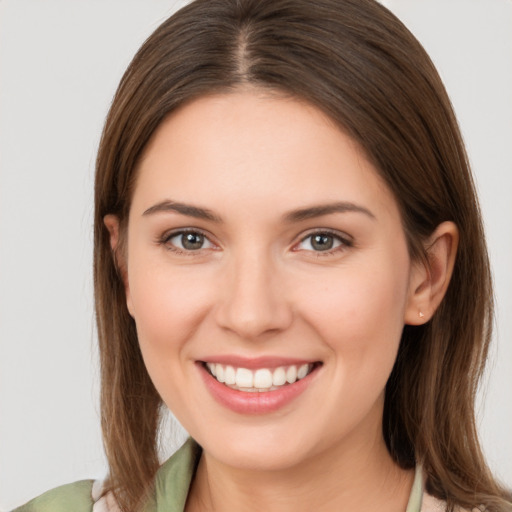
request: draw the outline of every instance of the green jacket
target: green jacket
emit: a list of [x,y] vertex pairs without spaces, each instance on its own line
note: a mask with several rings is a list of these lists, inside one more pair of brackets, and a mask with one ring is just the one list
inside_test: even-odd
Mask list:
[[[148,502],[145,508],[145,512],[183,512],[188,494],[189,488],[202,450],[192,439],[188,439],[186,443],[169,459],[159,469],[156,476],[154,492],[152,497]],[[92,492],[93,480],[84,480],[56,488],[38,497],[12,512],[92,512],[93,507]]]
[[[161,466],[156,476],[154,492],[152,497],[148,502],[145,508],[145,512],[183,512],[192,480],[201,454],[201,448],[192,439],[188,439],[186,443],[166,462]],[[94,503],[92,497],[93,480],[85,480],[59,487],[44,494],[24,505],[14,510],[13,512],[92,512]],[[417,468],[416,474],[408,505],[406,512],[420,512],[423,492],[422,475],[421,468]]]

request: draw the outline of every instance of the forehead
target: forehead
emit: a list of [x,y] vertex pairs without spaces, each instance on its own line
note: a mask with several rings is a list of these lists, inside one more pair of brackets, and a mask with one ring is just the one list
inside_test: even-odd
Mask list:
[[249,208],[253,201],[293,208],[303,203],[348,200],[357,200],[388,209],[396,207],[394,198],[358,144],[346,134],[327,116],[311,104],[292,97],[252,90],[201,97],[184,106],[166,118],[154,133],[139,164],[134,203],[142,199],[145,203],[162,199],[166,194],[181,201],[217,203],[219,207],[238,202]]

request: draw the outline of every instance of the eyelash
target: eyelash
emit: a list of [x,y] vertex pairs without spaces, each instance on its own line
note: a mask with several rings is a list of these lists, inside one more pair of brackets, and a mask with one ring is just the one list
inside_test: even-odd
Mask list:
[[[329,256],[345,250],[354,246],[353,241],[347,236],[343,236],[337,231],[326,229],[317,229],[302,237],[299,242],[292,247],[292,251],[297,252],[302,251],[314,253],[316,257]],[[204,248],[202,247],[196,250],[180,248],[170,243],[172,239],[183,235],[190,234],[201,236],[206,241],[213,246],[216,247],[207,234],[201,230],[196,228],[186,228],[166,233],[156,241],[162,246],[178,255],[195,256],[201,254],[203,250],[211,249],[211,247]],[[324,236],[331,237],[339,243],[335,247],[322,251],[315,251],[296,247],[315,236]]]

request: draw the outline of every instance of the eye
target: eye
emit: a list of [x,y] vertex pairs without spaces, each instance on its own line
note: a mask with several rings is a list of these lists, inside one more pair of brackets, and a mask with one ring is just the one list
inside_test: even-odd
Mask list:
[[339,235],[326,231],[312,233],[302,239],[300,243],[295,248],[295,250],[301,250],[319,252],[324,252],[335,251],[336,249],[352,245],[351,242]]
[[194,231],[182,231],[172,233],[165,238],[164,243],[172,248],[183,251],[197,251],[203,249],[209,249],[215,247],[212,243],[205,235],[200,232]]

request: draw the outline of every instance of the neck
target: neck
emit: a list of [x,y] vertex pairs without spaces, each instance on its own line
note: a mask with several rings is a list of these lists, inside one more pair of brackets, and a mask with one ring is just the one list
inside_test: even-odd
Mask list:
[[[231,467],[203,452],[187,503],[187,512],[234,510],[280,512],[304,512],[314,510],[330,511],[349,510],[356,512],[371,511],[390,512],[405,511],[414,476],[413,471],[402,470],[391,460],[379,427],[373,438],[356,433],[339,446],[316,454],[296,466],[280,470],[265,471]],[[363,439],[356,443],[358,437]]]

